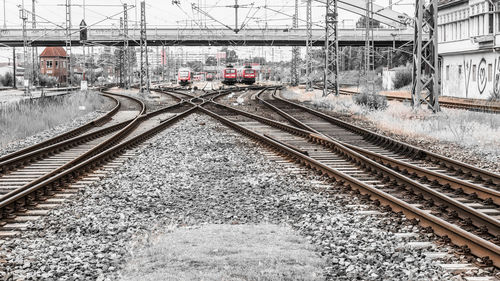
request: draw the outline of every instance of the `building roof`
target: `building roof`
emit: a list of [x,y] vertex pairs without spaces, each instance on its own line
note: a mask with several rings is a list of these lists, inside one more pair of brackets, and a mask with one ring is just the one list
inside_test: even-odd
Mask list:
[[444,8],[468,2],[468,0],[438,0],[438,7],[440,8]]
[[64,48],[60,47],[46,47],[42,53],[41,52],[40,57],[66,57],[68,56]]

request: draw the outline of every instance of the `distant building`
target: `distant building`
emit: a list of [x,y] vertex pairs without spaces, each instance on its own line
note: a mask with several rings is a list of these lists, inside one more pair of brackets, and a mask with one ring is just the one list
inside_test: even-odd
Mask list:
[[438,49],[441,59],[441,67],[442,95],[469,98],[487,99],[493,93],[500,93],[500,56],[498,52],[500,45],[500,17],[497,12],[500,8],[498,1],[478,0],[440,0],[438,16]]
[[66,83],[68,74],[67,66],[68,62],[68,56],[65,50],[61,47],[46,47],[40,55],[40,70],[41,74],[56,77],[59,83]]

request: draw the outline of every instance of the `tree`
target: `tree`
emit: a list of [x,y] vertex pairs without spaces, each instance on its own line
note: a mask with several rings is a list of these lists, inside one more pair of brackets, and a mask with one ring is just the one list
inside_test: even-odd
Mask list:
[[[366,26],[366,18],[365,16],[361,16],[358,20],[356,24],[356,27],[359,28],[365,28]],[[381,23],[378,21],[374,19],[370,19],[370,26],[373,28],[379,28],[381,27]]]
[[266,63],[266,59],[263,57],[253,57],[251,61],[254,63],[257,63],[261,65],[265,65]]
[[205,62],[205,65],[210,66],[215,66],[217,65],[217,61],[216,57],[212,56],[208,56]]
[[189,61],[188,63],[187,61],[187,66],[193,71],[198,72],[202,70],[203,69],[203,65],[202,61]]
[[0,77],[0,82],[1,82],[3,86],[13,86],[13,82],[14,80],[13,76],[11,72],[7,72],[3,77]]

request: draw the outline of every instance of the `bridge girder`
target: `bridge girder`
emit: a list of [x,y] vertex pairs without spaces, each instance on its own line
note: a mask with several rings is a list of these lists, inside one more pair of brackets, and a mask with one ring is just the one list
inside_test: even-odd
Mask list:
[[[306,46],[307,37],[307,29],[245,29],[236,34],[230,30],[220,29],[164,29],[148,28],[147,32],[147,45],[152,46],[257,46]],[[375,41],[375,47],[392,47],[394,43],[398,47],[414,40],[414,29],[379,29],[374,31]],[[69,41],[65,39],[65,31],[37,29],[27,29],[27,36],[32,46],[65,46]],[[114,46],[123,45],[122,31],[113,29],[96,29],[88,28],[88,44]],[[338,38],[339,46],[365,46],[364,29],[338,29]],[[23,47],[22,29],[9,29],[0,31],[0,43],[13,47]],[[325,29],[312,29],[312,46],[321,47],[325,45]],[[141,30],[129,27],[128,46],[139,46]],[[72,37],[71,46],[80,46],[81,44],[76,35]],[[71,34],[79,33],[79,29],[72,29]],[[426,41],[425,34],[422,41]]]

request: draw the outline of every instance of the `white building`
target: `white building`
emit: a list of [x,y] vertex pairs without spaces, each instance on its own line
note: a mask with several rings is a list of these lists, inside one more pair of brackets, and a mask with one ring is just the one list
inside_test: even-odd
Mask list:
[[468,98],[487,99],[492,93],[500,91],[500,52],[500,22],[498,13],[500,6],[498,0],[494,0],[494,5],[488,0],[440,0],[438,20],[439,53],[442,58],[441,67],[442,95]]

